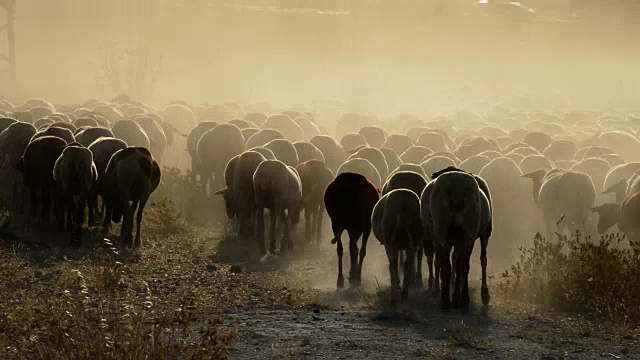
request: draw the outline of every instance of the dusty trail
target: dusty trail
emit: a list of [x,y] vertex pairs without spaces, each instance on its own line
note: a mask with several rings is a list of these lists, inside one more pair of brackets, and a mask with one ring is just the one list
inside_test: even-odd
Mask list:
[[[303,300],[302,304],[289,307],[263,307],[256,303],[247,308],[227,308],[222,310],[222,318],[227,327],[235,330],[239,334],[230,357],[236,359],[393,359],[416,358],[453,359],[567,359],[640,358],[640,347],[634,338],[611,334],[587,322],[565,317],[518,309],[514,304],[507,304],[497,293],[497,280],[492,281],[493,296],[491,308],[485,314],[479,305],[478,283],[472,285],[472,299],[476,300],[470,315],[462,316],[455,310],[445,314],[438,309],[438,298],[423,290],[413,290],[409,302],[394,310],[388,309],[388,275],[386,259],[375,237],[369,244],[363,277],[367,279],[361,291],[349,290],[335,291],[337,260],[333,247],[322,243],[321,248],[307,247],[298,250],[299,254],[290,256],[273,256],[240,264],[247,274],[265,278],[267,284],[273,276],[281,278],[289,289]],[[239,249],[236,241],[222,242],[213,261],[232,262],[237,254],[229,255],[231,248],[247,255],[248,249]],[[345,256],[345,268],[348,268],[348,256]]]

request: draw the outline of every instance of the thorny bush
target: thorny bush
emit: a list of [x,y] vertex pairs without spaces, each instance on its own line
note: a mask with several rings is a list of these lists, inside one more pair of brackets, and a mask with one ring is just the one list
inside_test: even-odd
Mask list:
[[556,234],[556,240],[547,239],[538,234],[534,238],[533,246],[520,249],[520,259],[504,274],[500,289],[508,299],[523,301],[539,307],[569,312],[631,325],[640,323],[640,281],[640,259],[637,244],[631,244],[620,234],[606,235],[595,241],[576,232],[570,236]]

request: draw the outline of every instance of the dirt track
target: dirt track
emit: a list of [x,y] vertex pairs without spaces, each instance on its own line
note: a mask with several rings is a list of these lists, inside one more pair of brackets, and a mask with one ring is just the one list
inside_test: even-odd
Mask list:
[[[323,245],[321,251],[302,250],[300,255],[293,257],[275,257],[243,263],[246,273],[271,278],[286,279],[285,284],[303,300],[303,305],[276,308],[258,307],[224,309],[222,317],[226,326],[235,329],[239,336],[231,355],[232,359],[390,359],[415,358],[458,359],[493,358],[500,359],[601,359],[640,358],[640,347],[635,337],[609,333],[605,330],[586,321],[528,310],[519,309],[513,304],[506,304],[497,293],[496,279],[490,286],[493,290],[492,306],[485,314],[477,303],[469,316],[461,316],[457,310],[445,314],[439,310],[437,298],[424,290],[416,290],[410,296],[409,302],[394,310],[387,309],[388,279],[385,275],[386,261],[375,239],[369,245],[364,277],[369,280],[362,291],[350,290],[335,291],[336,257],[332,247]],[[472,286],[472,299],[479,301],[477,286]],[[224,246],[220,246],[217,261],[223,261]]]

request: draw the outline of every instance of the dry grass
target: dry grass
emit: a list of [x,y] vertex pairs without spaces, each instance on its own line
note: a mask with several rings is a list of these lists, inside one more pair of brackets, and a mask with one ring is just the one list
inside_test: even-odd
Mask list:
[[555,240],[545,239],[538,233],[531,248],[522,248],[519,261],[504,274],[499,290],[505,298],[532,305],[545,310],[552,309],[600,320],[612,321],[617,324],[636,325],[640,324],[640,289],[637,285],[640,280],[640,259],[637,251],[620,235],[607,235],[596,241],[577,233],[569,237],[557,234]]
[[[213,253],[215,235],[184,218],[169,199],[155,196],[146,209],[143,225],[143,249],[136,253],[127,252],[114,245],[119,229],[113,229],[113,241],[108,239],[93,241],[102,238],[94,231],[88,231],[83,249],[66,247],[56,234],[3,234],[0,243],[0,286],[4,289],[0,295],[0,358],[34,358],[57,359],[92,358],[162,359],[169,358],[211,359],[224,358],[235,336],[235,332],[221,330],[218,312],[227,303],[221,298],[230,295],[225,291],[221,297],[212,290],[220,285],[231,281],[227,267],[211,265],[207,257]],[[177,186],[164,181],[160,193]]]

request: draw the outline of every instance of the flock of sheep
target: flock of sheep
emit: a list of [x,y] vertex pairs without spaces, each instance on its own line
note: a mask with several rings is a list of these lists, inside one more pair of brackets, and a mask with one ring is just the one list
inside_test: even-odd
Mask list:
[[[566,231],[596,236],[616,226],[632,241],[640,238],[636,219],[640,214],[640,117],[624,112],[515,110],[502,106],[488,106],[478,113],[463,111],[447,116],[432,116],[427,121],[408,114],[383,120],[357,113],[344,112],[338,103],[320,103],[296,110],[276,110],[265,104],[240,105],[233,103],[200,106],[176,101],[161,111],[122,95],[109,102],[90,100],[81,105],[56,106],[36,98],[17,106],[0,100],[0,166],[3,198],[16,214],[24,214],[25,191],[29,191],[31,219],[49,220],[51,206],[61,228],[65,211],[75,240],[79,240],[86,206],[90,224],[102,215],[105,228],[124,217],[121,239],[132,243],[133,213],[138,209],[135,245],[140,245],[140,224],[145,203],[160,181],[160,166],[177,167],[188,172],[191,179],[208,198],[223,197],[228,217],[239,221],[239,235],[253,239],[260,254],[279,251],[289,251],[302,241],[291,236],[304,211],[304,241],[319,243],[325,209],[330,219],[338,257],[338,287],[344,287],[342,232],[348,232],[350,262],[349,283],[359,285],[371,231],[387,251],[394,303],[407,298],[410,285],[422,285],[422,254],[427,258],[430,288],[441,289],[441,305],[446,310],[452,305],[466,311],[469,307],[468,281],[470,260],[476,239],[480,239],[483,305],[488,305],[487,256],[497,259],[510,255],[503,250],[519,246],[539,230],[547,236]],[[265,210],[269,210],[268,250],[265,241]],[[492,254],[488,254],[489,237],[495,238]],[[450,300],[450,285],[455,289]],[[102,212],[97,199],[102,198]]]

